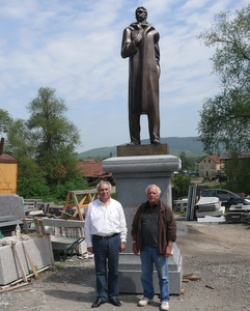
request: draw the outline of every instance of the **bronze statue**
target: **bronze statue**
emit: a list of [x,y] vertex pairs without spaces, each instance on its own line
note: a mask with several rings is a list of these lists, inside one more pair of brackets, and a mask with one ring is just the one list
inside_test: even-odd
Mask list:
[[129,57],[129,97],[128,101],[129,105],[129,125],[131,142],[128,145],[141,145],[140,134],[140,115],[145,114],[148,116],[148,120],[150,140],[150,144],[160,144],[160,128],[159,105],[159,88],[160,66],[159,62],[160,58],[159,42],[160,36],[156,29],[147,22],[147,10],[143,7],[138,7],[135,12],[137,22],[133,23],[125,29],[124,28],[121,50],[121,56],[125,58]]

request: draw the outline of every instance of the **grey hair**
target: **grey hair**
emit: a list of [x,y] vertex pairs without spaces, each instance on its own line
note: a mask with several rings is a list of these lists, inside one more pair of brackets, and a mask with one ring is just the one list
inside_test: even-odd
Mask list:
[[110,182],[108,181],[102,180],[97,184],[96,189],[98,193],[101,184],[103,184],[103,183],[108,185],[110,189],[111,192],[112,190],[112,186]]
[[149,184],[151,185],[148,185],[145,191],[147,196],[148,192],[148,191],[150,187],[155,187],[156,188],[159,195],[161,194],[161,189],[159,188],[160,187],[154,184]]

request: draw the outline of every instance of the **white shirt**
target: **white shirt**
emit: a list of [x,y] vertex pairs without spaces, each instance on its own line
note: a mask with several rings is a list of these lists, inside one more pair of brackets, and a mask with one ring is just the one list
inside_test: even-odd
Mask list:
[[98,199],[94,200],[93,202],[89,203],[86,213],[84,231],[85,229],[85,238],[87,247],[92,247],[92,235],[107,236],[120,232],[121,242],[126,242],[127,234],[127,230],[126,221],[123,209],[121,204],[117,201],[111,198],[110,199],[107,205],[105,205]]

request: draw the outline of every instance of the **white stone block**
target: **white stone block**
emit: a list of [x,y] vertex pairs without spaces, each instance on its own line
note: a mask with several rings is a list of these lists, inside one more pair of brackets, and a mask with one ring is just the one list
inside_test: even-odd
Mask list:
[[[29,237],[28,235],[26,240],[22,241],[17,237],[15,237],[16,241],[15,247],[18,255],[20,259],[21,264],[26,275],[32,274],[32,269],[28,259],[24,251],[23,243],[24,243],[32,261],[36,269],[38,270],[50,265],[52,265],[52,259],[50,247],[50,242],[47,236],[35,237]],[[0,285],[2,286],[10,283],[22,278],[22,271],[16,254],[13,250],[13,246],[9,245],[4,245],[6,246],[0,246]],[[15,238],[5,238],[1,240],[1,245],[5,243],[10,244],[9,241]]]

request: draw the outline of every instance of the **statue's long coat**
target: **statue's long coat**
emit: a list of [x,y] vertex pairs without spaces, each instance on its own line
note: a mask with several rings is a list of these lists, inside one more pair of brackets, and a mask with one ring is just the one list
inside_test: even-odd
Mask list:
[[158,44],[160,36],[158,32],[148,23],[141,25],[144,31],[142,40],[137,47],[132,39],[139,30],[138,23],[133,23],[123,31],[123,35],[121,51],[121,56],[125,58],[129,57],[129,112],[133,114],[148,114],[153,113],[159,114],[159,87],[160,65],[159,66],[160,53]]

